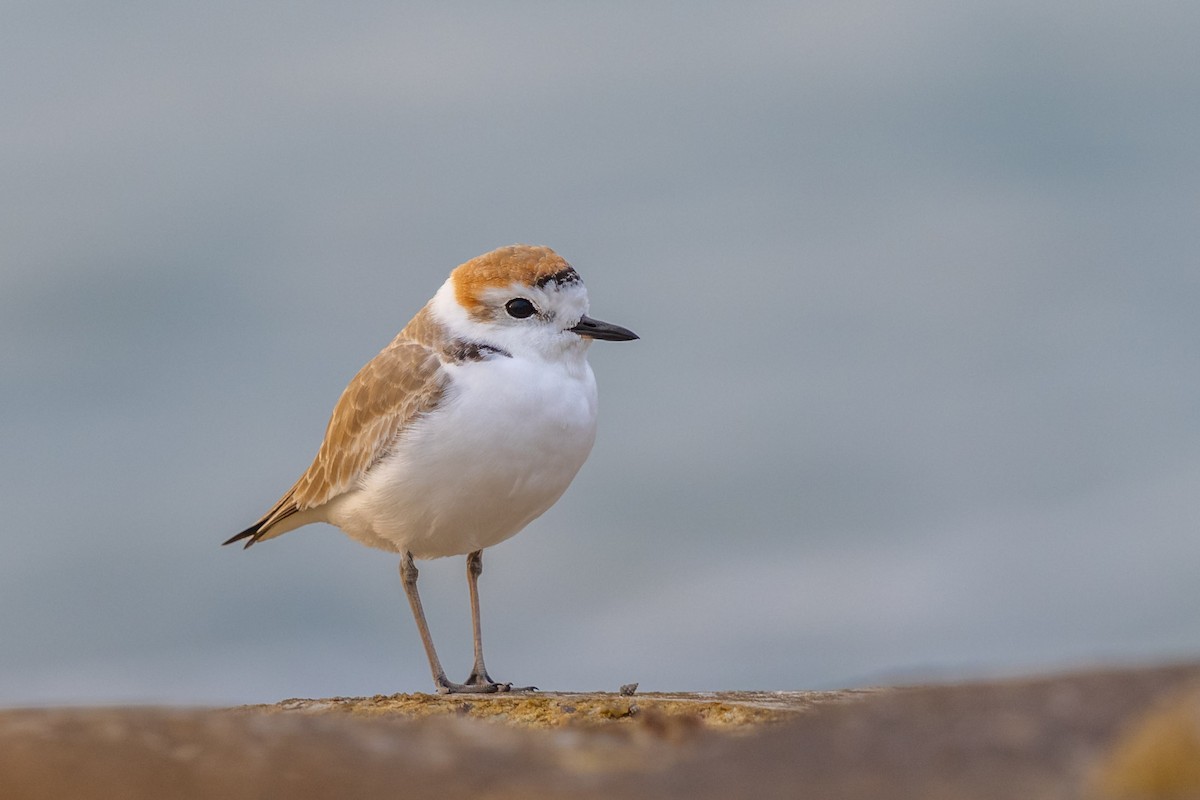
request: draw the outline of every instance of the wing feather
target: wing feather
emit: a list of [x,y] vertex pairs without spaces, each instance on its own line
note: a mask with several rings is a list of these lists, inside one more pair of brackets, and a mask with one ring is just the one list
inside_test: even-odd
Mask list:
[[354,488],[373,466],[386,457],[397,438],[408,425],[438,404],[444,392],[446,376],[438,350],[434,346],[431,322],[423,310],[396,339],[360,370],[344,390],[332,413],[324,439],[310,467],[265,515],[254,525],[224,543],[248,539],[246,547],[272,535],[270,528],[298,513],[318,508],[338,496]]
[[344,391],[331,417],[324,440],[309,470],[298,480],[291,493],[298,510],[305,510],[319,506],[354,487],[366,472],[388,454],[392,444],[403,429],[422,413],[432,409],[441,398],[443,387],[441,362],[437,355],[421,344],[410,342],[394,342],[360,370]]

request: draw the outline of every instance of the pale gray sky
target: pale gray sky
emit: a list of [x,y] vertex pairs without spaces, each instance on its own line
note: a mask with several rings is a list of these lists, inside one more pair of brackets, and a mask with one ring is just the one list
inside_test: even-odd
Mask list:
[[[1200,313],[1200,72],[1194,67],[1200,10],[1193,4],[924,2],[901,3],[355,4],[6,4],[0,42],[0,397],[5,414],[0,471],[4,556],[0,561],[0,703],[108,701],[235,702],[432,688],[391,556],[363,548],[328,527],[308,527],[245,553],[216,545],[255,519],[309,462],[340,389],[464,259],[513,241],[549,244],[573,263],[588,282],[594,315],[636,329],[642,342],[592,348],[601,394],[601,431],[592,457],[563,501],[521,535],[489,552],[482,586],[488,662],[495,677],[557,689],[817,688],[908,675],[1007,671],[1200,654]],[[470,630],[461,558],[426,565],[421,581],[435,637],[453,678],[470,671]]]

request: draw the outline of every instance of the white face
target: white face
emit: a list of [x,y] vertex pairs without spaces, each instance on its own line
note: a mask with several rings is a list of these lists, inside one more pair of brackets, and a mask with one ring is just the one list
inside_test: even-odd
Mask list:
[[569,352],[583,353],[591,341],[569,330],[576,325],[588,310],[587,290],[580,279],[563,283],[551,281],[540,287],[515,283],[505,287],[489,287],[478,296],[482,306],[469,313],[456,300],[449,280],[435,296],[432,310],[453,336],[498,347],[514,355],[558,358]]

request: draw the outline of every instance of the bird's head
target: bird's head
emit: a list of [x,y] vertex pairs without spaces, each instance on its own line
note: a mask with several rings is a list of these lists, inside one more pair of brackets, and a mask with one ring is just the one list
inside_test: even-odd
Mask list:
[[591,339],[622,341],[638,339],[634,333],[620,326],[598,321],[587,316],[588,304],[587,290],[577,272],[549,247],[513,244],[479,256],[455,268],[432,303],[432,312],[454,337],[499,348],[513,355],[555,358],[572,351],[583,352]]

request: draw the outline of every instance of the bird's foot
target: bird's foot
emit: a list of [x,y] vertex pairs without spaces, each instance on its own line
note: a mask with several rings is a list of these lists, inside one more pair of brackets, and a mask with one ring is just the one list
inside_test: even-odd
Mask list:
[[464,685],[504,685],[492,679],[484,667],[477,665],[472,671],[464,683]]
[[494,683],[482,684],[460,684],[444,679],[436,681],[437,690],[438,694],[486,694],[507,691],[508,687],[503,684]]
[[511,682],[498,682],[491,678],[485,670],[477,667],[471,673],[462,686],[469,687],[464,691],[475,691],[483,693],[523,693],[537,691],[537,687],[514,687]]
[[534,686],[515,687],[510,684],[509,683],[507,691],[511,693],[534,693],[539,691],[538,687]]
[[509,691],[510,685],[498,683],[489,679],[485,681],[476,680],[461,684],[451,681],[443,673],[434,679],[438,694],[487,694]]

